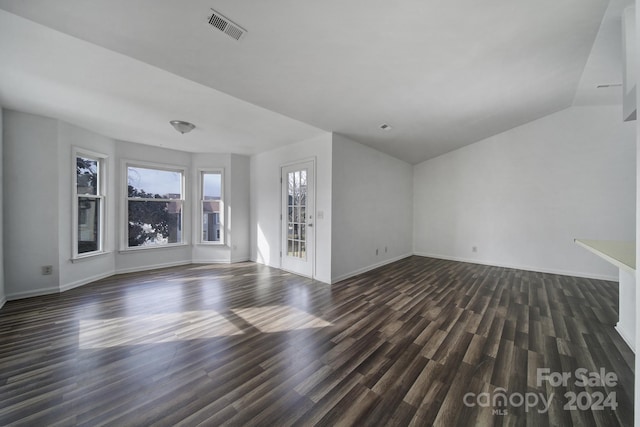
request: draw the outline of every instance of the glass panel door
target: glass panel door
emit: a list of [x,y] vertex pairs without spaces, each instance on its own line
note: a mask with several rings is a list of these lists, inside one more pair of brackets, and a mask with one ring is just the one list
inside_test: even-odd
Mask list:
[[282,211],[282,229],[283,233],[282,246],[282,268],[295,273],[311,277],[313,273],[313,221],[314,162],[305,162],[295,165],[287,166],[282,168],[282,192],[283,196]]
[[302,169],[287,173],[287,192],[288,196],[287,211],[287,254],[288,256],[306,259],[306,235],[305,231],[306,223],[307,193],[307,169]]

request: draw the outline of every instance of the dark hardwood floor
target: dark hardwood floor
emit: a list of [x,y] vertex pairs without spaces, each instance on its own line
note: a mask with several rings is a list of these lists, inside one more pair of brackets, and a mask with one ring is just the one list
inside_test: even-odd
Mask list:
[[[633,354],[613,329],[617,319],[617,283],[415,257],[411,257],[331,286],[256,264],[196,265],[117,276],[60,294],[9,302],[0,311],[0,425],[58,426],[69,425],[145,426],[150,425],[414,425],[631,426],[633,422]],[[591,380],[583,385],[578,369]],[[571,377],[554,383],[562,373]],[[575,409],[568,410],[573,392]]]

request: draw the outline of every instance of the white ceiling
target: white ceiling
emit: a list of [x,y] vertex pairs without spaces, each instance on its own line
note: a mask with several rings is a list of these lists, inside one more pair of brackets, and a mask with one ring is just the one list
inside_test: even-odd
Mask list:
[[[228,152],[251,154],[306,139],[327,131],[337,132],[414,164],[573,105],[620,104],[621,89],[594,89],[597,84],[620,83],[620,13],[629,0],[558,0],[483,1],[405,0],[399,1],[363,0],[314,2],[297,0],[246,1],[220,0],[179,2],[164,0],[0,0],[0,24],[0,103],[7,107],[58,118],[115,138],[197,152]],[[249,31],[241,41],[234,41],[206,23],[212,7]],[[198,126],[194,132],[181,136],[167,124],[170,119],[189,120]],[[394,126],[391,131],[380,131],[382,122]]]

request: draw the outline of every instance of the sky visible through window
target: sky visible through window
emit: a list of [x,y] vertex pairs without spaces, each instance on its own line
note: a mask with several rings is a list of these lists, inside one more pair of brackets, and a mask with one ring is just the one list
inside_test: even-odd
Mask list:
[[[128,185],[133,186],[136,190],[151,194],[158,194],[162,196],[181,194],[181,176],[180,172],[157,169],[151,169],[132,166],[128,166]],[[203,181],[205,199],[212,200],[219,200],[221,197],[221,174],[216,171],[211,173],[205,173]]]
[[179,172],[128,166],[128,185],[133,186],[136,190],[151,194],[158,194],[162,196],[175,195],[181,194],[181,174]]
[[219,200],[221,197],[221,173],[205,173],[203,176],[203,184],[204,190],[203,192],[205,200]]

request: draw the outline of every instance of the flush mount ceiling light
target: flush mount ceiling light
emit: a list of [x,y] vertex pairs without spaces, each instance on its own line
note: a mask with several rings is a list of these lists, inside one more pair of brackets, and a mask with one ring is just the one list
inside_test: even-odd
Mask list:
[[392,127],[386,123],[384,123],[380,125],[380,129],[386,131],[388,131],[392,129]]
[[173,120],[169,122],[176,130],[182,134],[188,133],[189,132],[195,128],[195,125],[191,123],[185,121],[177,120]]

